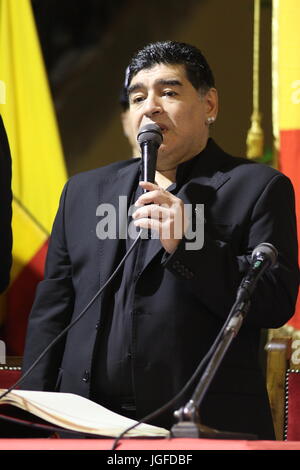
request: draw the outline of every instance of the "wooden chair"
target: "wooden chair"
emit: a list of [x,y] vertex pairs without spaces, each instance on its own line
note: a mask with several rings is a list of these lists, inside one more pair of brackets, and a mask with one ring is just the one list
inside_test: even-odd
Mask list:
[[288,369],[286,373],[285,392],[285,411],[284,434],[284,440],[293,441],[300,441],[300,369]]
[[267,359],[267,371],[266,378],[274,425],[276,438],[278,440],[300,440],[300,365],[300,339],[294,339],[290,336],[280,337],[275,336],[268,341],[266,345]]

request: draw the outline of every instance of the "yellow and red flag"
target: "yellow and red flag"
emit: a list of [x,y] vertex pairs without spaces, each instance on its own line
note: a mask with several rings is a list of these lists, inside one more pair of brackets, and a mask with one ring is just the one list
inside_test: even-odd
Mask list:
[[58,205],[60,193],[67,178],[63,155],[50,92],[31,6],[30,0],[0,0],[0,77],[1,91],[0,110],[9,140],[12,158],[13,217],[13,263],[10,286],[5,294],[4,311],[2,315],[2,329],[8,355],[22,355],[28,316],[33,302],[37,282],[42,279],[49,235]]
[[[274,133],[278,149],[278,169],[288,176],[291,180],[295,189],[296,199],[296,207],[299,244],[300,242],[300,34],[299,30],[300,18],[300,0],[273,0],[273,111]],[[295,328],[300,330],[300,297],[299,294],[295,316],[290,320],[289,324]],[[299,251],[299,261],[300,259],[300,249]]]

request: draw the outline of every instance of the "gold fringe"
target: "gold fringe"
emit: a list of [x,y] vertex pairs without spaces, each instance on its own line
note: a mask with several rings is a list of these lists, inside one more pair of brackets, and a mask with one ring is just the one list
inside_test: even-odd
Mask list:
[[251,118],[251,126],[248,132],[246,141],[247,147],[247,158],[253,159],[262,158],[264,151],[264,136],[261,124],[261,114],[259,110],[259,53],[260,31],[260,0],[254,0],[254,22],[253,45],[253,110]]
[[273,0],[272,3],[272,110],[273,132],[273,148],[274,152],[273,161],[273,167],[278,168],[279,141],[279,100],[279,76],[278,72],[279,62],[278,52],[279,30],[279,0]]
[[247,137],[247,158],[251,159],[255,159],[259,158],[263,156],[264,148],[264,136],[263,131],[261,125],[261,114],[257,111],[253,111],[251,118],[251,126],[248,132]]

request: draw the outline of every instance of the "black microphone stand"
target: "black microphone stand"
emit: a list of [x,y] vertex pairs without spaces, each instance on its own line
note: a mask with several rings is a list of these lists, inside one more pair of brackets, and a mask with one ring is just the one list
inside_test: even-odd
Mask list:
[[227,319],[217,339],[217,343],[210,360],[191,398],[187,404],[174,412],[174,416],[178,419],[178,423],[171,428],[171,437],[180,438],[184,437],[189,438],[226,439],[238,439],[249,440],[257,439],[257,435],[222,431],[211,428],[201,424],[199,412],[198,410],[207,390],[211,383],[232,341],[240,329],[250,306],[250,301],[248,296],[238,294],[237,299],[231,310]]

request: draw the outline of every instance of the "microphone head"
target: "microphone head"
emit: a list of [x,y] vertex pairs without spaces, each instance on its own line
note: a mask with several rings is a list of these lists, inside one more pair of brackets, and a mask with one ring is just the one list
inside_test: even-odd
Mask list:
[[140,128],[137,136],[137,140],[140,146],[145,142],[149,142],[150,141],[155,144],[156,144],[158,148],[161,144],[163,140],[162,132],[160,128],[157,124],[153,123],[150,123],[145,125]]
[[278,256],[278,252],[277,250],[272,244],[268,243],[261,243],[253,250],[252,255],[252,260],[253,260],[260,255],[262,255],[269,260],[270,264],[270,266],[273,266],[276,262]]

